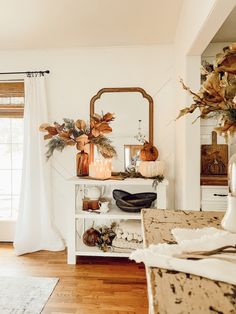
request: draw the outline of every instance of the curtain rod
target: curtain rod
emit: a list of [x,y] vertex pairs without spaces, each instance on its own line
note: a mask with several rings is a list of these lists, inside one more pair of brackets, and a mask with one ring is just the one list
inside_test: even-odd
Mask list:
[[34,74],[38,73],[40,74],[44,74],[44,73],[48,74],[51,72],[48,70],[44,70],[46,71],[30,71],[14,72],[4,72],[0,73],[0,75],[11,74]]

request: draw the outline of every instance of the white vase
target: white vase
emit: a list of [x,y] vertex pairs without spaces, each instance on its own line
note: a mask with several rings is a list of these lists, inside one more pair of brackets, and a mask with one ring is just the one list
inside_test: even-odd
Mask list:
[[221,223],[221,226],[226,230],[231,232],[236,233],[236,153],[234,153],[231,157],[229,161],[228,172],[228,177],[229,193],[227,201],[227,209],[223,219]]
[[225,214],[221,223],[222,228],[230,232],[235,233],[236,233],[236,197],[229,194],[228,197],[227,209]]

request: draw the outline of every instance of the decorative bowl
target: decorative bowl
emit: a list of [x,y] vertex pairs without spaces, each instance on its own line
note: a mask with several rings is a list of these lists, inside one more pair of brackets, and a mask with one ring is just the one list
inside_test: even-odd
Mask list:
[[155,193],[148,192],[146,193],[142,193],[130,194],[122,197],[122,199],[126,201],[131,204],[136,205],[146,204],[147,202],[151,202],[151,203],[156,200],[157,196],[157,194]]
[[130,193],[122,190],[116,189],[114,189],[113,192],[113,197],[116,201],[117,200],[125,196],[131,195]]
[[144,206],[142,206],[138,205],[140,206],[134,205],[130,206],[130,203],[129,205],[126,203],[121,199],[119,200],[117,200],[116,203],[117,207],[119,207],[122,211],[129,212],[140,212],[142,208],[149,208],[151,205],[151,203],[148,203]]
[[155,201],[157,197],[157,195],[158,194],[149,192],[145,193],[138,193],[132,194],[125,191],[119,190],[114,190],[113,192],[113,196],[116,201],[116,205],[122,210],[128,212],[139,212],[143,208],[147,208],[151,207],[153,201]]

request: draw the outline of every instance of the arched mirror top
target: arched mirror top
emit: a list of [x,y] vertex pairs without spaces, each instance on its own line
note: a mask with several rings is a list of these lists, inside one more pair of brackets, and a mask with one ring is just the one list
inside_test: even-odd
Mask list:
[[149,106],[148,111],[149,109],[148,115],[149,119],[148,124],[149,122],[149,137],[148,141],[152,144],[153,144],[153,99],[143,88],[139,87],[122,87],[120,88],[103,88],[98,91],[97,94],[92,97],[90,101],[90,114],[91,116],[96,112],[95,107],[95,102],[99,99],[100,99],[103,94],[108,93],[141,93],[143,97],[144,98],[148,100]]
[[[111,134],[108,135],[116,149],[118,157],[113,160],[113,168],[117,171],[122,171],[127,168],[128,164],[132,163],[131,159],[137,158],[137,155],[141,148],[144,141],[145,140],[153,144],[153,99],[143,88],[137,87],[121,87],[119,88],[104,88],[99,90],[97,94],[93,96],[90,102],[90,115],[93,116],[95,112],[100,115],[110,112],[115,114],[115,119],[112,123],[111,126],[113,130]],[[90,150],[92,161],[97,155],[92,144]]]

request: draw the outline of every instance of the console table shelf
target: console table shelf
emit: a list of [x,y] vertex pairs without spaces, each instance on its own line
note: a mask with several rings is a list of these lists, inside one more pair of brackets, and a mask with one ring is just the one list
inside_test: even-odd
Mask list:
[[[115,180],[111,179],[107,180],[87,179],[85,179],[77,177],[72,177],[69,181],[74,183],[74,184],[93,185],[102,185],[115,186],[132,185],[151,186],[153,182],[153,180],[152,179],[136,178],[129,178],[122,180]],[[159,182],[158,186],[166,186],[168,185],[168,181],[169,180],[165,179],[160,183]]]
[[124,189],[126,190],[133,189],[137,192],[149,191],[153,191],[157,193],[156,208],[163,209],[167,209],[167,195],[166,197],[168,182],[166,179],[159,183],[155,189],[152,186],[154,180],[138,178],[121,180],[100,180],[86,179],[74,177],[69,180],[71,186],[71,190],[74,196],[74,205],[71,205],[68,229],[69,233],[68,238],[68,264],[76,264],[76,256],[93,256],[116,257],[129,257],[130,253],[124,252],[104,252],[96,247],[89,247],[84,244],[82,240],[82,234],[86,228],[86,224],[90,224],[92,220],[98,224],[102,224],[102,220],[114,221],[127,220],[140,220],[140,227],[141,225],[141,213],[131,213],[120,210],[113,201],[110,207],[110,211],[104,214],[104,213],[99,214],[94,212],[83,211],[80,204],[78,206],[77,197],[78,190],[84,194],[84,189],[93,186],[104,186],[106,191],[105,197],[112,199],[112,190],[117,189]]
[[76,253],[75,251],[76,256],[93,256],[112,257],[129,257],[130,253],[120,252],[104,252],[98,248],[96,247],[89,247],[85,245],[81,239],[78,239],[76,242]]
[[141,218],[141,214],[139,213],[135,213],[125,212],[120,209],[115,205],[113,205],[110,208],[109,212],[108,212],[104,214],[101,213],[101,214],[94,212],[89,212],[83,211],[81,210],[76,212],[75,217],[77,219],[81,218],[88,219],[105,219],[103,218],[110,219],[136,219],[140,220]]

